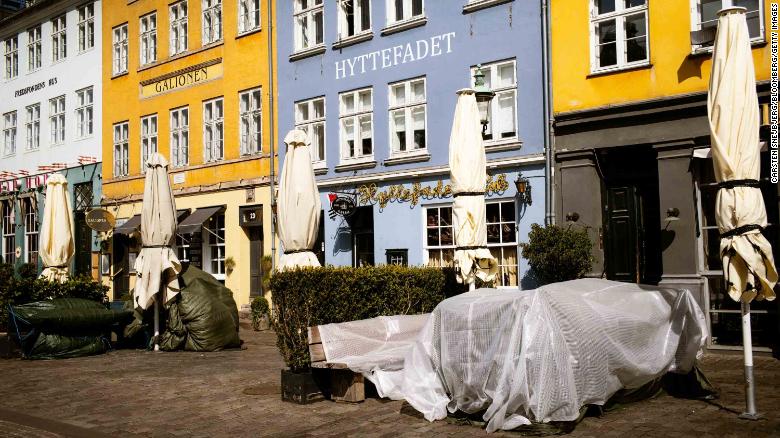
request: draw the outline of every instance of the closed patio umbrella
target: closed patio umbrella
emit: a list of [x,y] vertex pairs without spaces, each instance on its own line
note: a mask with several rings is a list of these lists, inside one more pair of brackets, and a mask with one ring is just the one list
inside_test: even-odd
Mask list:
[[153,302],[155,306],[155,350],[157,350],[157,340],[159,336],[159,300],[156,294],[163,292],[164,303],[169,303],[179,292],[178,274],[181,270],[181,265],[176,254],[172,249],[177,225],[175,203],[168,176],[168,164],[164,157],[155,152],[147,161],[147,167],[141,217],[141,233],[142,247],[134,265],[137,275],[134,291],[135,307],[146,310]]
[[278,201],[278,217],[277,232],[283,245],[284,251],[280,263],[280,269],[293,268],[297,266],[321,266],[312,249],[316,240],[319,227],[321,204],[311,161],[311,154],[306,133],[300,130],[292,130],[286,136],[284,141],[288,147],[280,177]]
[[485,209],[486,160],[481,131],[480,116],[474,91],[470,89],[459,90],[449,145],[449,159],[451,186],[454,199],[453,212],[454,238],[456,247],[454,257],[455,265],[458,269],[458,281],[469,284],[473,287],[476,277],[486,282],[493,280],[498,270],[497,262],[487,247],[487,237]]
[[720,250],[727,290],[732,299],[741,302],[746,388],[746,411],[742,416],[747,419],[756,417],[752,368],[752,343],[750,321],[750,301],[755,300],[773,300],[775,296],[773,289],[778,279],[770,244],[760,232],[767,224],[767,217],[759,182],[760,174],[759,113],[754,68],[744,8],[728,8],[719,12],[718,29],[714,49],[708,99],[708,112],[711,132],[712,152],[715,175],[719,188],[716,200],[716,217],[721,239]]
[[40,247],[39,252],[45,267],[39,278],[51,281],[65,282],[68,278],[69,263],[75,252],[74,233],[74,222],[67,181],[62,174],[57,173],[50,176],[47,182],[44,211],[40,233]]

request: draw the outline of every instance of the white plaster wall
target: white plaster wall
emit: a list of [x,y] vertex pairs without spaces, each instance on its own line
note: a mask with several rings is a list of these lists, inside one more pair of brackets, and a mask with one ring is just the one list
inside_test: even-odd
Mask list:
[[[11,80],[0,79],[0,115],[17,110],[17,129],[16,154],[6,156],[0,136],[0,171],[17,172],[24,169],[32,174],[37,173],[38,166],[59,162],[75,163],[79,155],[96,157],[101,162],[101,150],[102,80],[101,1],[94,1],[94,47],[83,52],[78,53],[78,9],[72,5],[43,16],[28,28],[41,23],[42,67],[34,72],[28,72],[27,37],[26,29],[18,32],[19,64],[19,75]],[[93,86],[93,134],[87,138],[77,139],[76,124],[76,90]],[[49,99],[65,94],[65,142],[58,145],[51,145],[51,128],[49,120]],[[40,148],[33,151],[26,151],[26,106],[40,102],[41,108]],[[62,15],[66,11],[66,29],[67,55],[64,59],[52,64],[52,18]],[[45,81],[46,87],[15,98],[15,91]],[[0,50],[1,77],[5,72],[4,45]],[[56,85],[48,85],[51,78],[57,78]],[[0,131],[3,123],[0,118]]]

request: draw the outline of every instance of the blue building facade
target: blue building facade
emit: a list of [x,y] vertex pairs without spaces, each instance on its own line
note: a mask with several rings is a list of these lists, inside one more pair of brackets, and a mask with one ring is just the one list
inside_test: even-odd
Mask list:
[[[348,265],[395,263],[438,266],[451,264],[454,249],[448,162],[449,141],[458,89],[473,87],[473,73],[480,64],[487,83],[496,94],[490,106],[491,120],[485,135],[488,167],[487,198],[488,244],[502,266],[500,286],[523,285],[528,271],[527,263],[519,257],[519,243],[525,241],[532,223],[544,223],[544,94],[542,42],[542,14],[539,2],[483,0],[436,1],[432,0],[286,0],[277,2],[278,93],[280,164],[285,152],[283,138],[290,129],[298,128],[308,132],[323,208],[320,251],[325,264]],[[518,196],[515,181],[521,173],[531,188],[530,203]],[[348,212],[353,201],[357,208],[345,217],[342,213]]]

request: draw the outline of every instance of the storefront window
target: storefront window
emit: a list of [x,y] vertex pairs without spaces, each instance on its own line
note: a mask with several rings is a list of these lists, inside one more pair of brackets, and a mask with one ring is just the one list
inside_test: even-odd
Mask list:
[[499,276],[496,286],[517,286],[518,282],[517,261],[517,245],[515,213],[515,205],[514,201],[487,202],[486,208],[487,242],[491,252],[498,262],[499,266]]
[[428,266],[438,267],[453,266],[454,250],[454,243],[452,217],[452,207],[448,206],[436,207],[428,207],[425,209],[426,227],[426,243],[425,248],[428,254]]
[[25,227],[25,244],[27,259],[27,263],[37,264],[38,260],[39,237],[38,214],[35,197],[29,197],[24,199]]
[[176,238],[177,256],[180,262],[185,263],[190,263],[190,248],[191,240],[189,235],[176,234]]
[[12,201],[2,202],[2,214],[3,258],[4,263],[14,264],[16,262],[15,251],[15,225],[13,203]]
[[213,215],[204,226],[204,241],[206,244],[204,250],[205,254],[209,257],[207,268],[212,275],[219,280],[225,280],[225,213],[221,213]]

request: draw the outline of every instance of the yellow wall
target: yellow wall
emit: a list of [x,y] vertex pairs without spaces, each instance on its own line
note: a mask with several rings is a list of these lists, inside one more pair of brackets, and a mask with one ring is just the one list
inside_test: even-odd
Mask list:
[[[650,66],[631,71],[608,73],[589,77],[590,69],[589,17],[591,0],[553,0],[551,8],[553,96],[554,112],[564,112],[703,91],[707,89],[711,69],[710,54],[691,55],[690,33],[691,29],[690,0],[648,0],[649,46]],[[757,80],[769,79],[770,54],[768,45],[755,46],[753,51]],[[764,0],[765,39],[768,33],[770,0]]]

